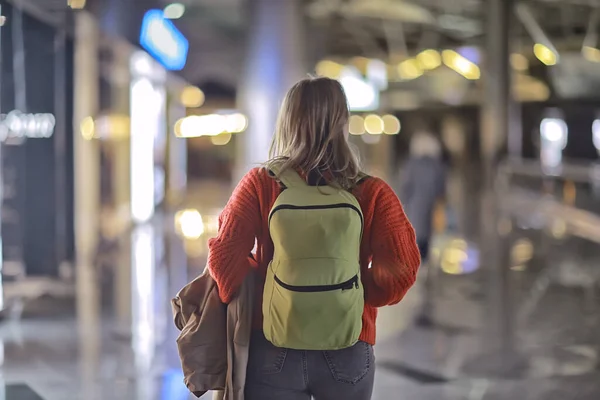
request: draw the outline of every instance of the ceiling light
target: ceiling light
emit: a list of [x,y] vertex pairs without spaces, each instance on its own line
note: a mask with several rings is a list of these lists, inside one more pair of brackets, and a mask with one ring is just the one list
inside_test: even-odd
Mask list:
[[383,133],[384,127],[384,123],[381,117],[375,114],[371,114],[366,117],[364,121],[364,127],[366,131],[371,134],[375,134],[375,135]]
[[466,58],[456,52],[452,50],[444,50],[442,53],[442,59],[444,64],[448,67],[453,70],[467,79],[471,80],[475,80],[479,79],[481,75],[479,67],[474,63],[470,61]]
[[174,3],[167,5],[164,10],[164,17],[168,19],[178,19],[182,17],[184,15],[185,11],[185,7],[183,4],[179,3]]
[[344,66],[333,61],[327,60],[323,60],[318,63],[317,64],[315,69],[318,76],[327,77],[333,79],[338,79],[340,76],[344,68]]
[[361,135],[365,133],[364,120],[361,116],[357,115],[352,115],[349,120],[349,133],[352,135]]
[[510,63],[513,69],[517,71],[524,71],[528,70],[529,66],[529,63],[527,59],[524,55],[518,53],[514,53],[510,55]]
[[558,61],[558,55],[552,50],[548,47],[540,43],[536,43],[533,50],[536,57],[544,64],[548,66],[555,65]]
[[433,49],[427,49],[418,54],[416,58],[420,63],[424,69],[428,70],[432,70],[439,67],[441,64],[441,57],[438,51]]
[[82,9],[84,8],[86,4],[86,0],[69,0],[68,2],[68,6],[72,9]]
[[585,59],[592,62],[596,62],[600,63],[600,50],[594,47],[588,46],[584,46],[582,49],[582,53]]
[[419,62],[415,59],[408,59],[398,64],[398,73],[401,79],[406,80],[410,80],[415,79],[419,77],[423,74],[423,70]]
[[383,131],[386,134],[392,135],[397,134],[400,132],[401,126],[400,122],[396,116],[387,114],[389,115],[384,115],[382,118],[384,126]]
[[232,137],[231,133],[222,133],[216,136],[212,136],[211,139],[210,137],[212,144],[216,145],[221,146],[225,145],[229,143]]
[[203,105],[205,100],[205,96],[202,90],[197,87],[193,86],[186,86],[182,91],[180,95],[180,100],[183,105],[188,108],[195,108],[199,107]]
[[83,119],[80,124],[80,130],[82,137],[86,140],[91,140],[94,138],[95,134],[95,124],[94,119],[90,116],[88,116]]

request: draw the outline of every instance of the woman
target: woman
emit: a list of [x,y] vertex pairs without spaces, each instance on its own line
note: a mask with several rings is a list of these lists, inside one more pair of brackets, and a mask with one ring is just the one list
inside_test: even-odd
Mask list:
[[410,156],[403,168],[403,181],[401,189],[401,196],[407,215],[416,231],[417,241],[421,254],[422,259],[425,260],[429,257],[430,240],[432,232],[433,214],[437,203],[445,198],[445,175],[440,142],[432,135],[426,132],[419,132],[412,137],[410,145]]
[[[218,236],[209,241],[208,267],[218,286],[223,303],[230,302],[251,268],[255,268],[259,274],[254,329],[252,336],[245,393],[246,399],[255,400],[283,399],[288,400],[365,400],[371,398],[374,380],[374,362],[373,347],[376,337],[375,327],[377,308],[398,303],[414,283],[420,260],[414,232],[395,193],[383,180],[361,174],[357,160],[348,142],[348,105],[341,84],[329,78],[308,78],[297,83],[287,93],[281,108],[271,149],[271,159],[261,168],[254,168],[244,176],[221,214]],[[282,254],[293,251],[280,246],[296,246],[306,252],[332,252],[337,249],[321,247],[320,241],[335,241],[334,225],[344,227],[339,231],[342,236],[356,228],[356,260],[346,260],[348,265],[357,264],[359,281],[344,282],[339,291],[315,294],[294,292],[296,286],[288,285],[289,292],[278,286],[279,294],[306,297],[281,313],[293,312],[277,319],[270,314],[270,307],[279,307],[272,300],[273,261],[275,256],[278,266],[286,261]],[[264,335],[269,332],[271,341],[285,340],[298,333],[286,328],[299,321],[289,316],[318,297],[337,296],[342,300],[354,295],[355,300],[350,306],[360,305],[359,324],[356,336],[352,333],[346,346],[325,344],[329,337],[311,341],[311,335],[296,335],[293,348],[276,347]],[[317,217],[308,211],[277,216],[273,204],[286,193],[290,201],[299,201],[305,195],[327,203],[333,195],[348,200],[346,214],[341,214],[336,204],[321,210]],[[321,309],[334,310],[335,304],[324,301],[313,307],[318,328],[309,318],[295,327],[299,330],[318,329],[329,321],[322,319]],[[311,262],[291,272],[299,279],[312,268],[312,274],[331,269],[327,264],[315,270]],[[274,232],[292,218],[300,218],[297,228],[304,236],[295,237],[297,231]],[[345,324],[353,316],[330,312],[328,318]],[[278,323],[280,329],[276,335],[264,329]],[[290,181],[301,194],[290,198]],[[360,208],[353,211],[352,201],[357,201]],[[319,335],[327,334],[326,330],[309,332]],[[256,252],[248,256],[254,247]]]

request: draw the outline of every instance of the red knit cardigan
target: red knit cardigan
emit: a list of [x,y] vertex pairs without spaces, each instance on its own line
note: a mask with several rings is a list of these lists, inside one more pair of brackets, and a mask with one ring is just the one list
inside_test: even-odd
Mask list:
[[[361,277],[365,293],[365,305],[363,315],[363,326],[360,340],[375,345],[377,308],[398,303],[415,281],[420,259],[414,231],[404,212],[400,201],[389,185],[379,178],[371,177],[362,182],[353,192],[360,204],[364,217],[364,229],[360,251]],[[268,227],[268,215],[281,190],[279,185],[264,168],[256,168],[248,172],[237,186],[219,218],[218,236],[209,240],[208,267],[217,284],[222,301],[227,304],[232,300],[251,268],[256,268],[258,272],[254,321],[254,328],[262,330],[262,296],[267,266],[272,259],[274,250]],[[254,258],[248,255],[255,250]]]

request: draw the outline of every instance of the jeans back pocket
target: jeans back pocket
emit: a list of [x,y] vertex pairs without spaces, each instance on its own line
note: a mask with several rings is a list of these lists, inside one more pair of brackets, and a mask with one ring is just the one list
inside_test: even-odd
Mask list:
[[281,372],[284,366],[287,355],[287,349],[277,347],[272,344],[261,334],[260,335],[256,334],[251,340],[249,363],[248,372],[255,371],[264,374],[276,374]]
[[344,349],[332,351],[324,351],[323,354],[327,362],[329,368],[335,380],[341,383],[356,384],[362,380],[369,372],[373,367],[374,359],[373,347],[365,342],[360,341],[352,347]]

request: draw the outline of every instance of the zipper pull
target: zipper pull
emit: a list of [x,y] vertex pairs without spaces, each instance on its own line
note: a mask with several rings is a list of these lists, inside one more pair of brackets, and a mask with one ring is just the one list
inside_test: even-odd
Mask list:
[[354,285],[356,289],[359,289],[360,288],[358,280],[358,276],[356,277],[355,278]]

